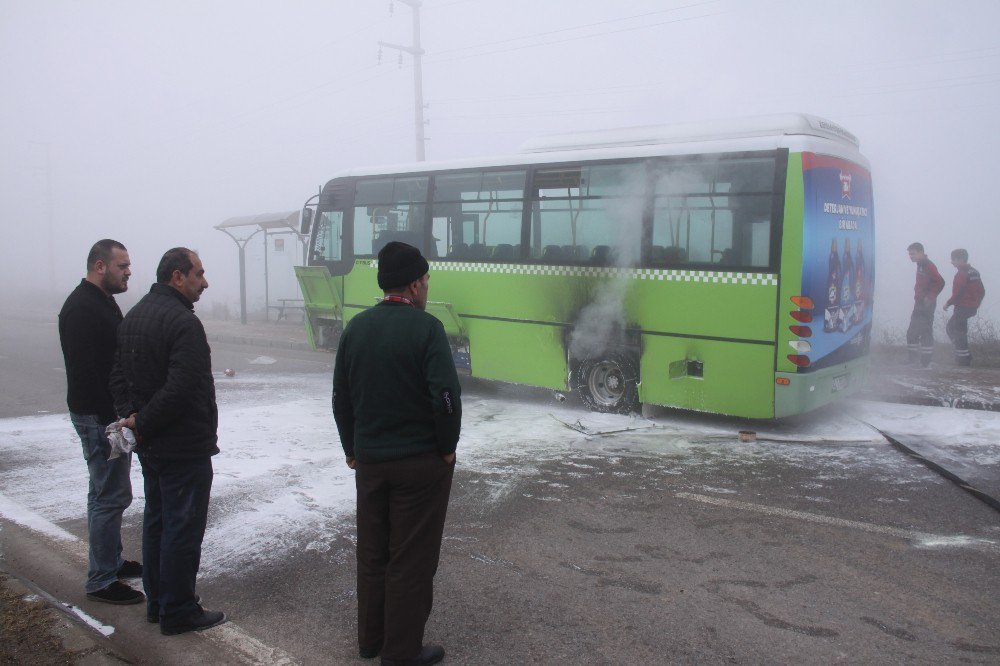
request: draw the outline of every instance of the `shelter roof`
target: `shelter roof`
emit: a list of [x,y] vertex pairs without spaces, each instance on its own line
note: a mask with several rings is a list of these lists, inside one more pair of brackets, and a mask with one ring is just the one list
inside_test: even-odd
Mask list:
[[239,227],[254,227],[265,230],[287,228],[297,233],[300,213],[299,209],[285,212],[267,213],[245,216],[231,217],[216,225],[216,229],[222,230]]

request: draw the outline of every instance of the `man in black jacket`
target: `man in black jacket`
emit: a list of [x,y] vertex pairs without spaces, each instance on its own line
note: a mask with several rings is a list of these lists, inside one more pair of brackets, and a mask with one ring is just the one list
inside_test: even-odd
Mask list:
[[167,250],[157,268],[157,282],[126,316],[119,328],[118,349],[111,383],[119,415],[128,415],[125,424],[134,430],[143,473],[146,504],[143,527],[144,586],[147,597],[147,621],[160,623],[161,634],[170,635],[217,626],[227,619],[223,612],[203,610],[195,590],[213,476],[211,457],[217,453],[217,410],[209,347],[203,325],[195,315],[193,305],[208,286],[200,257],[185,247]]
[[130,473],[131,453],[109,460],[110,446],[105,432],[106,427],[116,419],[109,381],[115,353],[118,327],[123,318],[113,295],[125,292],[130,274],[130,259],[124,244],[110,239],[102,239],[92,247],[87,258],[87,275],[66,300],[59,314],[59,332],[67,376],[67,401],[72,422],[81,440],[89,472],[88,510],[89,571],[85,589],[88,599],[113,604],[136,604],[143,600],[143,594],[120,582],[119,577],[139,577],[143,567],[137,562],[123,559],[121,537],[122,514],[132,501]]
[[396,241],[388,243],[378,255],[378,283],[385,295],[379,304],[355,316],[346,327],[338,345],[334,373],[333,410],[348,466],[355,470],[357,491],[357,544],[358,626],[360,655],[368,659],[380,654],[382,665],[438,663],[445,655],[441,645],[422,645],[424,629],[433,602],[433,579],[437,569],[461,423],[460,389],[450,347],[441,321],[425,312],[428,292],[428,263],[416,248]]

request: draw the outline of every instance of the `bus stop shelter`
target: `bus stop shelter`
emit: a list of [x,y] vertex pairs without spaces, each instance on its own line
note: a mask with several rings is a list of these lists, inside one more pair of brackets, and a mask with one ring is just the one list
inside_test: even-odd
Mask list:
[[268,269],[268,239],[273,236],[292,235],[302,245],[302,255],[304,264],[308,237],[299,233],[300,225],[300,210],[228,218],[214,227],[232,238],[237,245],[239,254],[241,322],[244,326],[247,322],[246,279],[246,248],[251,239],[260,233],[264,247],[265,316],[269,318],[270,304]]

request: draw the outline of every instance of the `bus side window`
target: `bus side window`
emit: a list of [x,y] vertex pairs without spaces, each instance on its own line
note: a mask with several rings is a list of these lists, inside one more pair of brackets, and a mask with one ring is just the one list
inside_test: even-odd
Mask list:
[[434,258],[446,258],[448,255],[448,248],[452,246],[452,239],[450,235],[451,228],[448,217],[441,217],[436,215],[432,220],[432,236],[431,240],[430,255]]
[[[665,159],[657,168],[651,248],[648,257],[651,264],[662,265],[723,263],[728,265],[745,264],[748,257],[752,266],[767,267],[770,261],[770,220],[775,161],[770,157],[738,157],[705,162],[701,161],[686,163]],[[665,254],[658,253],[657,246],[665,247]]]
[[[521,234],[524,183],[527,173],[522,170],[508,171],[476,171],[434,176],[434,218],[447,217],[450,225],[452,247],[467,246],[467,251],[453,249],[449,258],[460,258],[475,261],[509,261],[514,257],[513,244],[519,242]],[[510,249],[496,249],[504,246]]]
[[425,251],[423,239],[426,192],[428,184],[428,177],[402,177],[398,178],[372,178],[358,180],[355,193],[354,224],[354,255],[359,256],[373,256],[388,242],[395,240],[409,243]]

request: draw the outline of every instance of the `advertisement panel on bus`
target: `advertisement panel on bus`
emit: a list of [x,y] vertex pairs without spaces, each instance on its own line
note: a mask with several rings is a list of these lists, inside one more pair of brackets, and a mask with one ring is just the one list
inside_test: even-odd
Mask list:
[[810,153],[803,153],[803,179],[805,198],[803,241],[803,291],[814,303],[810,358],[812,363],[798,372],[806,372],[855,359],[867,353],[870,343],[875,273],[874,264],[874,224],[871,175],[866,168],[840,158]]

